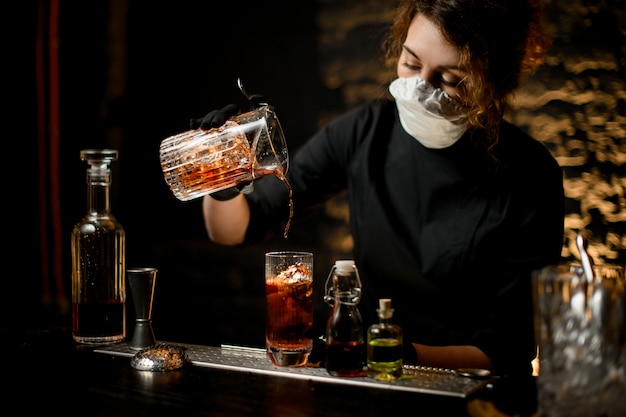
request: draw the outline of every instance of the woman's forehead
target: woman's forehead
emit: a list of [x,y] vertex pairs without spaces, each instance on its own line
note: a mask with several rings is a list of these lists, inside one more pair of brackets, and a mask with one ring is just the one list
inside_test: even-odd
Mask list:
[[461,55],[459,49],[448,42],[439,29],[439,28],[422,14],[417,14],[413,20],[408,30],[404,45],[406,50],[410,51],[414,55],[421,61],[435,67],[458,67]]

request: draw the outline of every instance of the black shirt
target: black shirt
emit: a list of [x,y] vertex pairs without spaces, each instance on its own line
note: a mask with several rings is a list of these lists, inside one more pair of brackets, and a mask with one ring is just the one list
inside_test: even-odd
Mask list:
[[[350,225],[354,240],[354,256],[363,286],[363,297],[359,307],[367,326],[377,322],[376,311],[379,298],[391,298],[395,311],[393,321],[403,327],[406,357],[410,358],[413,342],[431,345],[475,345],[487,353],[499,374],[528,373],[536,350],[533,334],[532,302],[530,280],[531,270],[559,261],[562,247],[564,210],[562,170],[545,146],[509,123],[504,123],[496,151],[498,166],[483,148],[473,146],[468,134],[447,149],[427,149],[402,129],[394,102],[384,99],[370,101],[338,118],[314,135],[291,160],[287,178],[293,189],[294,219],[320,206],[329,198],[347,190],[350,209]],[[288,214],[288,191],[283,183],[271,176],[255,180],[255,192],[247,196],[252,210],[246,245],[267,237],[268,232],[282,233]],[[321,334],[326,318],[317,321]]]

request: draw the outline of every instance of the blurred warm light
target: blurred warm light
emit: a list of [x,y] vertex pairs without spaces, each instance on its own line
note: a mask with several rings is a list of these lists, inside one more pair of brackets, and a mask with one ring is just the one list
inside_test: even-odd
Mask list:
[[536,377],[537,376],[539,375],[540,369],[539,351],[539,347],[537,347],[537,354],[535,358],[531,361],[532,369],[532,375]]

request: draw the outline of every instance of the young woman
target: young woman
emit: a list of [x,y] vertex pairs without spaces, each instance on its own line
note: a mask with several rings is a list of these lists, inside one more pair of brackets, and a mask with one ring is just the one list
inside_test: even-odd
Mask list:
[[[531,270],[560,260],[563,236],[564,200],[561,168],[543,145],[503,119],[505,109],[521,79],[541,63],[548,43],[541,30],[540,4],[535,0],[402,0],[384,44],[387,64],[396,66],[398,78],[389,83],[389,96],[364,103],[320,129],[291,159],[287,178],[293,189],[295,220],[337,194],[347,192],[355,259],[361,276],[364,296],[359,307],[367,326],[377,321],[375,314],[378,298],[392,298],[395,311],[393,320],[405,330],[405,362],[446,368],[483,367],[501,375],[530,375],[535,350],[530,285]],[[267,237],[269,233],[281,233],[288,218],[288,189],[273,175],[256,180],[251,194],[230,193],[204,197],[203,210],[208,236],[215,242],[227,245],[250,245]],[[233,105],[206,115],[202,122],[203,128],[219,125],[233,112]],[[323,334],[325,317],[316,322],[319,335]]]

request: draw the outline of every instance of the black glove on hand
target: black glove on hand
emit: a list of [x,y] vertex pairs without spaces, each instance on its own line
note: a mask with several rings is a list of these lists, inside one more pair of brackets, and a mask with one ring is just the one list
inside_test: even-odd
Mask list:
[[[204,130],[207,130],[221,126],[231,117],[235,115],[239,112],[238,106],[234,104],[229,104],[219,110],[214,110],[205,115],[203,118],[190,120],[190,128],[195,129],[200,128]],[[250,110],[253,110],[264,105],[268,105],[265,96],[258,94],[252,94],[248,99]]]
[[250,194],[254,190],[253,181],[248,182],[244,183],[231,187],[209,194],[213,199],[220,201],[226,201],[234,198],[240,194]]
[[250,110],[253,110],[259,107],[266,105],[268,105],[267,100],[263,95],[258,94],[254,94],[248,97],[249,105]]
[[202,118],[198,119],[190,119],[190,128],[195,129],[200,128],[204,130],[209,130],[209,129],[218,127],[224,124],[227,119],[235,115],[239,112],[238,106],[234,104],[229,104],[219,110],[214,110],[210,112]]

